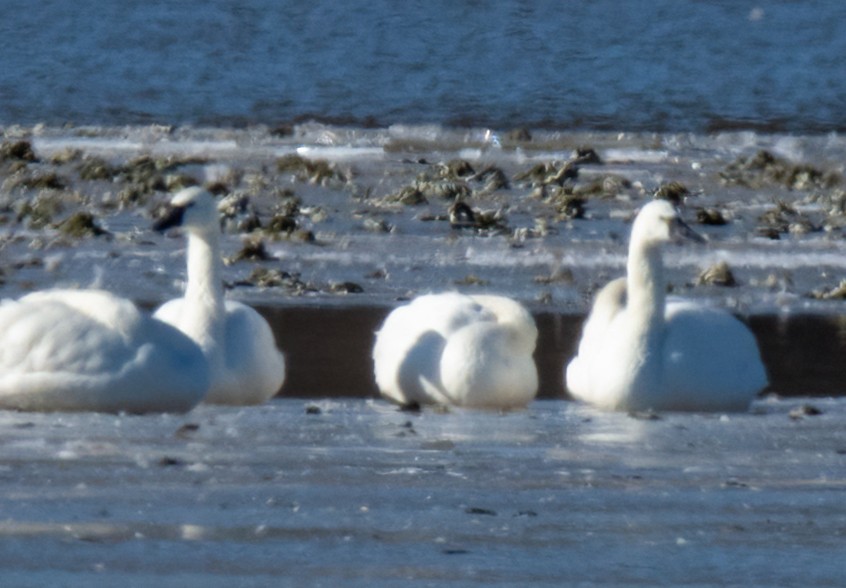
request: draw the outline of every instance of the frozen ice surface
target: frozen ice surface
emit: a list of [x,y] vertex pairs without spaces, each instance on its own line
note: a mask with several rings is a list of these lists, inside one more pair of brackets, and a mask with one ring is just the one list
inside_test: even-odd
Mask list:
[[[134,202],[128,173],[109,179],[82,179],[80,163],[100,160],[119,168],[145,155],[174,166],[161,176],[163,184],[185,176],[199,182],[221,182],[229,193],[245,197],[265,228],[280,206],[280,193],[291,192],[300,200],[296,226],[313,233],[314,241],[280,238],[254,230],[249,237],[263,239],[269,259],[235,261],[224,271],[232,296],[253,304],[394,306],[398,299],[433,290],[466,289],[510,295],[535,308],[583,315],[596,288],[624,272],[629,221],[659,186],[677,180],[689,188],[684,215],[692,223],[701,209],[719,210],[727,222],[720,226],[696,225],[711,240],[707,247],[672,248],[665,255],[669,279],[676,292],[720,305],[742,314],[793,312],[841,313],[839,300],[813,300],[811,291],[835,288],[846,273],[846,219],[842,182],[846,144],[843,135],[788,136],[738,132],[713,135],[534,131],[531,142],[492,143],[490,130],[407,125],[368,129],[305,123],[283,137],[263,127],[237,129],[152,126],[143,127],[5,128],[5,140],[28,139],[39,161],[9,163],[0,198],[0,245],[5,297],[49,286],[87,287],[106,284],[118,294],[156,303],[180,293],[184,268],[183,240],[153,235],[149,229],[152,210],[169,196],[162,187]],[[464,200],[477,211],[501,214],[508,227],[492,234],[452,229],[445,219],[453,199],[430,194],[426,203],[402,204],[390,199],[423,177],[433,178],[445,163],[462,157],[478,172],[491,168],[501,170],[510,185],[488,190],[483,180],[460,179],[470,192]],[[583,146],[593,147],[604,163],[581,165],[577,184],[584,188],[594,182],[626,182],[604,195],[587,195],[583,219],[562,218],[553,200],[517,177],[539,164],[568,161]],[[772,180],[749,186],[724,182],[721,174],[740,157],[750,158],[763,151],[798,165],[801,190]],[[55,222],[82,208],[92,213],[110,236],[72,240],[57,233],[53,224],[36,229],[21,205],[57,207]],[[277,168],[278,158],[298,154],[340,172],[346,180],[307,178]],[[317,288],[295,295],[280,287],[250,285],[251,272],[258,266],[286,272]],[[733,288],[697,285],[699,273],[719,262],[729,263],[738,284]],[[788,207],[779,220],[793,228],[773,239],[761,235],[764,215],[777,216],[779,202]],[[53,173],[66,185],[62,190],[25,189],[20,183]],[[225,255],[234,256],[249,235],[232,230],[223,238]],[[813,183],[818,171],[835,184],[824,189]],[[351,282],[361,287],[359,294],[330,287]]]
[[816,415],[800,401],[762,400],[748,413],[727,415],[630,415],[605,413],[565,401],[537,401],[525,411],[505,414],[467,411],[406,413],[380,401],[278,399],[265,406],[240,409],[201,407],[184,416],[139,416],[0,414],[0,584],[7,586],[359,586],[390,585],[431,586],[734,586],[841,585],[843,578],[843,555],[846,544],[846,402],[815,398]]
[[[677,292],[745,314],[758,329],[778,393],[842,395],[843,301],[808,298],[813,289],[835,287],[846,274],[846,228],[841,187],[822,194],[770,184],[755,188],[726,186],[719,175],[734,159],[764,151],[842,175],[846,144],[842,135],[798,137],[744,133],[688,135],[535,132],[531,145],[496,147],[477,131],[414,126],[369,130],[303,124],[283,138],[262,129],[233,130],[155,127],[5,130],[31,140],[40,162],[9,165],[0,204],[3,298],[51,286],[100,286],[151,304],[176,296],[184,285],[184,242],[150,234],[150,210],[168,196],[159,190],[143,206],[120,206],[121,181],[81,179],[74,163],[50,163],[53,156],[99,157],[119,166],[141,155],[181,161],[177,171],[204,181],[225,178],[269,220],[281,191],[292,189],[303,204],[296,221],[315,233],[315,243],[267,239],[268,260],[234,262],[224,270],[231,296],[273,311],[281,347],[292,361],[286,399],[250,409],[200,407],[186,416],[51,415],[0,413],[0,586],[365,586],[842,585],[846,542],[846,400],[825,398],[759,401],[749,414],[639,416],[603,413],[562,400],[542,400],[520,413],[403,413],[382,402],[360,398],[373,392],[368,356],[373,331],[387,308],[416,293],[446,289],[498,292],[524,300],[544,321],[543,362],[558,387],[592,291],[624,271],[628,221],[657,186],[675,179],[691,188],[686,219],[698,208],[715,207],[727,213],[728,225],[697,227],[712,239],[709,246],[667,252],[668,275]],[[516,182],[489,195],[474,185],[473,207],[507,212],[510,234],[487,236],[455,231],[441,220],[450,202],[438,198],[417,207],[386,203],[385,198],[445,161],[464,156],[476,167],[500,166],[510,178],[538,163],[567,160],[582,144],[595,147],[606,164],[584,167],[584,181],[606,174],[624,176],[634,186],[613,198],[590,198],[584,220],[558,220],[547,203]],[[22,202],[57,204],[64,215],[81,208],[94,213],[112,236],[70,240],[51,226],[35,229],[18,215]],[[323,186],[277,171],[276,158],[298,152],[356,172],[344,187]],[[757,234],[761,216],[782,201],[808,217],[813,230],[797,230],[772,241]],[[257,266],[288,272],[322,288],[298,296],[279,288],[241,285]],[[721,259],[733,266],[739,287],[695,286],[698,272]],[[53,172],[67,180],[65,190],[24,189],[14,184],[19,175]],[[293,395],[337,396],[343,392],[359,398],[318,402],[290,399]],[[361,293],[338,293],[326,285],[348,281],[363,285]],[[244,235],[228,233],[223,242],[228,256],[240,249]],[[301,375],[333,375],[308,386]],[[823,413],[799,409],[809,401]],[[546,380],[545,393],[561,398]]]

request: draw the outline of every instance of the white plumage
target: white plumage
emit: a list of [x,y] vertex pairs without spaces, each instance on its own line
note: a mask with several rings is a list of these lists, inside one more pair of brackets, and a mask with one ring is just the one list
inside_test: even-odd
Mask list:
[[391,312],[378,332],[373,352],[376,382],[382,394],[389,399],[400,404],[435,404],[494,409],[507,409],[523,407],[533,399],[537,391],[538,377],[533,357],[537,336],[537,329],[531,316],[525,308],[515,301],[499,296],[468,296],[457,293],[443,293],[421,296]]
[[209,368],[206,359],[196,344],[175,328],[143,314],[129,301],[100,290],[50,290],[31,294],[17,300],[8,300],[0,304],[0,407],[28,411],[91,411],[139,413],[188,411],[201,400],[209,385]]
[[206,355],[211,369],[211,385],[204,401],[211,403],[238,405],[257,404],[265,402],[279,391],[285,379],[285,362],[282,353],[277,349],[273,333],[267,322],[253,309],[239,302],[224,299],[220,250],[220,230],[219,217],[213,196],[200,188],[192,187],[179,192],[172,198],[170,214],[155,224],[155,228],[162,231],[172,227],[182,227],[188,234],[188,254],[187,283],[184,297],[167,302],[154,313],[155,317],[176,327],[197,343]]
[[612,281],[599,292],[584,328],[577,355],[566,368],[566,385],[573,397],[605,409],[624,410],[734,411],[747,409],[751,401],[767,384],[767,377],[754,336],[742,322],[724,311],[681,300],[666,300],[661,245],[684,236],[695,235],[681,220],[675,208],[666,201],[656,200],[643,207],[632,227],[626,277]]

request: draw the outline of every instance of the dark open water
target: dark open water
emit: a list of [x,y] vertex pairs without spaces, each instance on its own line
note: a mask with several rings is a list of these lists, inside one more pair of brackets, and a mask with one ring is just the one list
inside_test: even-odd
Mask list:
[[695,1],[691,0],[486,2],[447,0],[405,2],[233,0],[117,2],[46,0],[34,3],[0,0],[0,124],[66,123],[110,125],[158,123],[207,125],[276,124],[312,118],[354,125],[387,125],[400,122],[502,128],[529,127],[702,132],[737,127],[776,132],[811,133],[846,130],[846,78],[842,70],[846,46],[846,3],[839,0]]
[[[349,308],[264,307],[260,310],[273,327],[280,346],[287,355],[289,369],[281,396],[304,397],[378,397],[378,392],[373,379],[371,352],[375,334],[387,314],[387,309],[356,306]],[[846,392],[846,366],[842,360],[846,353],[846,319],[840,316],[802,314],[768,315],[751,316],[747,322],[757,338],[770,381],[770,392],[783,396],[843,396]],[[575,353],[584,318],[578,315],[542,312],[535,315],[540,337],[535,355],[540,381],[538,397],[544,399],[560,399],[568,397],[562,381],[564,366]]]

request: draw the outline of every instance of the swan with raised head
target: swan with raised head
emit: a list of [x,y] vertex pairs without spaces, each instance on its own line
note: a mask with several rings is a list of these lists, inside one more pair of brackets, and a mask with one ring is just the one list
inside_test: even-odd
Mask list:
[[154,229],[162,232],[172,227],[181,227],[187,234],[188,242],[187,263],[187,282],[184,297],[168,301],[155,311],[155,317],[176,327],[199,345],[209,361],[211,372],[211,384],[204,402],[218,404],[241,405],[264,403],[279,391],[285,379],[285,362],[282,353],[277,349],[273,333],[267,322],[254,309],[239,302],[224,299],[220,245],[221,230],[217,207],[213,195],[198,187],[190,187],[179,192],[171,199],[169,212],[154,225]]
[[487,295],[470,296],[451,292],[421,296],[391,312],[377,333],[373,354],[376,382],[383,396],[401,405],[432,404],[491,409],[511,409],[523,407],[533,400],[537,391],[538,377],[533,357],[538,333],[533,318],[522,305],[506,297]]
[[742,322],[727,312],[688,301],[666,299],[666,284],[663,274],[662,245],[685,237],[701,240],[681,219],[676,209],[668,201],[656,200],[644,206],[632,225],[626,275],[609,283],[597,294],[592,311],[585,324],[577,355],[566,368],[566,386],[573,397],[605,409],[631,411],[745,411],[756,395],[767,386],[767,377],[754,336]]
[[0,303],[0,408],[30,411],[84,411],[140,413],[159,412],[186,412],[201,401],[209,386],[209,366],[203,353],[193,341],[175,328],[142,313],[129,301],[100,290],[63,290],[55,289],[30,294],[18,300],[7,300]]

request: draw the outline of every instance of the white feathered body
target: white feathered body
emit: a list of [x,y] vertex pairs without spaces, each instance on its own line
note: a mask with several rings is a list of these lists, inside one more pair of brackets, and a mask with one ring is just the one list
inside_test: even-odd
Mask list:
[[49,290],[28,295],[18,300],[8,300],[0,304],[0,408],[34,411],[90,411],[138,413],[188,411],[202,399],[209,385],[209,368],[205,357],[197,345],[177,329],[143,314],[129,301],[99,290]]
[[500,296],[468,296],[457,293],[443,293],[422,296],[391,312],[378,332],[373,352],[376,381],[382,395],[400,404],[437,404],[478,408],[507,409],[526,406],[537,393],[538,378],[533,356],[538,331],[530,314],[518,303]]
[[[216,341],[197,340],[206,350],[209,358],[216,358],[211,364],[211,386],[205,398],[206,402],[218,404],[260,404],[271,398],[280,390],[285,378],[285,358],[277,348],[273,332],[264,318],[252,308],[236,301],[226,300],[223,306],[223,315],[219,317],[222,336]],[[192,335],[192,320],[185,318],[191,316],[184,298],[169,301],[156,310],[155,317],[178,328],[187,334]]]
[[577,356],[568,365],[566,373],[567,388],[573,397],[608,410],[637,411],[653,410],[666,411],[744,411],[758,392],[767,385],[767,379],[754,336],[740,320],[722,310],[684,301],[671,299],[667,301],[663,323],[657,331],[647,334],[635,331],[623,306],[614,313],[608,305],[599,304],[600,294],[594,309],[585,325]]

